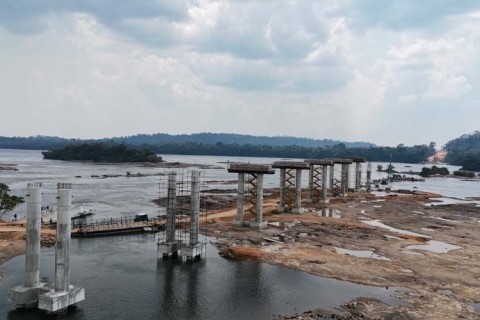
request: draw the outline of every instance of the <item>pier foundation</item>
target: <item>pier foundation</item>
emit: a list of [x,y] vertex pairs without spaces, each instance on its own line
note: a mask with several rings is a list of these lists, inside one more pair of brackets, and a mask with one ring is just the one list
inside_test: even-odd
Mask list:
[[328,194],[327,195],[328,188],[327,184],[329,179],[328,173],[328,169],[330,166],[330,180],[331,180],[330,184],[333,185],[333,167],[334,163],[332,160],[324,159],[311,159],[305,161],[309,168],[309,186],[308,195],[310,198],[310,202],[321,206],[325,206],[329,203]]
[[367,161],[363,158],[351,158],[352,162],[355,163],[355,185],[354,190],[355,192],[359,192],[362,186],[361,183],[362,178],[361,173],[362,173],[361,168],[361,164]]
[[71,184],[67,183],[59,183],[57,186],[57,230],[55,250],[55,280],[54,287],[47,292],[39,296],[38,303],[38,308],[49,313],[54,313],[72,306],[85,299],[85,292],[84,288],[76,287],[70,284],[70,258],[71,218]]
[[[246,163],[233,163],[229,165],[228,172],[238,174],[238,185],[237,208],[237,215],[232,224],[236,226],[248,226],[254,229],[260,229],[265,227],[267,223],[263,219],[263,182],[264,174],[274,174],[274,171],[270,165],[261,165]],[[249,218],[254,217],[254,220],[245,220],[245,211],[250,215]],[[245,201],[250,206],[245,210]],[[248,196],[245,198],[245,190]],[[247,184],[247,190],[244,189]]]
[[40,282],[40,271],[39,267],[40,249],[41,221],[41,210],[42,202],[41,183],[28,183],[26,200],[27,206],[27,220],[26,241],[25,264],[25,281],[24,285],[13,288],[9,290],[9,300],[15,304],[17,308],[28,307],[37,307],[38,296],[48,290],[44,287],[46,284]]
[[158,244],[158,255],[162,254],[161,255],[165,258],[178,255],[178,246],[175,239],[176,223],[176,212],[177,198],[176,194],[177,182],[177,172],[169,172],[168,175],[167,207],[166,212],[167,217],[166,226],[166,241]]
[[278,212],[289,212],[297,214],[303,214],[305,210],[302,206],[301,192],[302,190],[301,186],[302,170],[306,170],[310,168],[306,163],[293,161],[278,161],[273,163],[272,167],[280,169],[280,180],[279,201]]

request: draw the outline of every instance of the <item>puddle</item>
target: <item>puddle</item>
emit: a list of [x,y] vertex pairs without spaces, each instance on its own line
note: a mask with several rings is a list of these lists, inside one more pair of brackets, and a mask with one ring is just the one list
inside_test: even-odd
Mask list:
[[413,211],[413,213],[418,213],[416,214],[424,215],[424,213],[420,211]]
[[426,228],[421,228],[421,230],[428,231],[429,232],[433,232],[437,230],[431,228],[425,227]]
[[389,239],[400,240],[405,240],[399,237],[388,235],[384,235],[385,238]]
[[473,200],[467,200],[455,198],[444,197],[440,197],[438,198],[434,198],[434,201],[430,203],[424,204],[425,206],[440,205],[462,204],[474,204],[478,207],[480,204],[478,200],[477,201]]
[[372,207],[377,208],[381,208],[384,206],[379,205],[375,205]]
[[365,210],[361,210],[360,214],[361,212],[361,214],[365,214]]
[[361,221],[371,226],[383,228],[393,232],[408,235],[419,237],[427,238],[431,238],[430,236],[417,233],[392,227],[384,224],[378,220],[371,220],[367,221]]
[[333,209],[332,209],[325,208],[318,211],[317,212],[317,216],[325,217],[340,218],[341,218],[341,211]]
[[443,221],[453,223],[462,223],[462,222],[454,220],[444,218],[438,217],[432,217],[434,216],[430,217],[429,218]]
[[450,290],[446,289],[440,289],[442,290],[437,290],[436,292],[442,295],[453,298],[454,296],[455,298],[455,294]]
[[406,247],[406,249],[410,249],[423,250],[432,252],[437,253],[446,253],[452,250],[462,249],[460,248],[462,247],[435,240],[429,240],[426,244],[420,245],[411,245]]
[[348,255],[361,258],[370,258],[378,260],[382,260],[391,261],[391,259],[385,257],[380,255],[375,254],[373,251],[367,250],[351,250],[335,247],[336,253],[346,255]]
[[403,250],[400,252],[410,255],[423,256],[423,254],[421,253],[409,251]]
[[478,313],[480,313],[480,303],[469,303],[470,306],[474,308],[474,310]]
[[299,221],[295,220],[296,221],[288,222],[278,222],[280,221],[273,222],[269,222],[268,225],[271,226],[277,227],[283,230],[286,230],[291,228],[301,223]]
[[401,268],[400,271],[402,272],[409,273],[413,273],[413,270],[409,269],[407,269]]

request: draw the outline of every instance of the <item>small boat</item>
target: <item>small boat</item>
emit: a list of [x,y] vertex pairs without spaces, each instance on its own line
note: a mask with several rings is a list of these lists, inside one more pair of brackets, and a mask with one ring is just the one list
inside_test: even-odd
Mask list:
[[95,212],[95,210],[91,209],[87,210],[84,210],[83,207],[80,207],[80,211],[77,213],[73,215],[72,215],[71,219],[73,220],[87,217],[93,215]]

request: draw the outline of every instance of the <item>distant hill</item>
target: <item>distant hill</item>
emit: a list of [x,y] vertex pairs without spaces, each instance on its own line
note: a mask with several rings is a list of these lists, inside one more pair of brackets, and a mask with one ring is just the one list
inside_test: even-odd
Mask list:
[[[385,161],[417,163],[426,161],[428,156],[432,155],[435,151],[432,145],[419,145],[408,147],[401,144],[395,147],[380,147],[365,142],[347,143],[339,143],[333,140],[317,140],[304,138],[284,137],[262,137],[243,135],[202,133],[189,135],[168,135],[164,134],[146,135],[139,135],[106,139],[92,140],[64,139],[56,137],[48,137],[12,138],[0,137],[0,148],[44,149],[48,150],[94,142],[109,145],[134,147],[143,150],[147,149],[159,154],[198,155],[233,156],[294,158],[305,159],[336,158],[342,158],[363,157],[370,161]],[[78,157],[75,153],[78,149],[68,149],[67,156]]]
[[148,144],[171,143],[193,143],[212,144],[221,143],[225,144],[252,145],[279,146],[288,146],[293,145],[305,147],[323,147],[336,145],[343,142],[347,148],[360,147],[364,147],[375,146],[367,142],[346,142],[329,139],[320,139],[302,138],[287,136],[260,136],[222,133],[202,133],[190,134],[172,135],[159,133],[150,135],[144,134],[140,134],[132,136],[111,138],[117,142],[122,142],[133,145]]
[[461,165],[464,170],[480,171],[480,131],[476,131],[471,134],[465,134],[446,143],[444,148],[447,152],[445,160],[448,163],[455,165]]
[[68,139],[57,137],[42,136],[26,137],[4,137],[0,136],[0,148],[15,149],[26,149],[43,150],[62,147],[71,144],[99,142],[110,142],[123,143],[136,146],[142,145],[179,144],[187,143],[204,144],[214,144],[218,143],[227,144],[250,145],[277,146],[291,146],[293,145],[301,147],[324,147],[336,145],[342,143],[348,148],[371,147],[376,145],[366,142],[346,142],[329,139],[319,139],[301,138],[286,136],[280,136],[274,137],[219,133],[203,133],[174,135],[160,133],[156,134],[138,134],[138,135],[90,140],[72,139]]

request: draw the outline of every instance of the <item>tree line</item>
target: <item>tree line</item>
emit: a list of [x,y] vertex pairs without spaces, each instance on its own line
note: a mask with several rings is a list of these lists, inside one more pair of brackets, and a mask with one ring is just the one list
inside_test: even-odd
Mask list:
[[462,170],[473,171],[480,171],[480,131],[476,131],[471,134],[465,134],[459,137],[448,142],[444,147],[448,152],[445,161],[449,163],[454,165],[458,165],[462,166]]
[[141,148],[136,148],[122,144],[90,143],[92,144],[74,144],[44,152],[42,152],[45,159],[62,160],[70,161],[74,160],[103,162],[113,162],[117,163],[124,162],[158,162],[162,161],[162,158],[157,156],[155,153],[150,150]]

